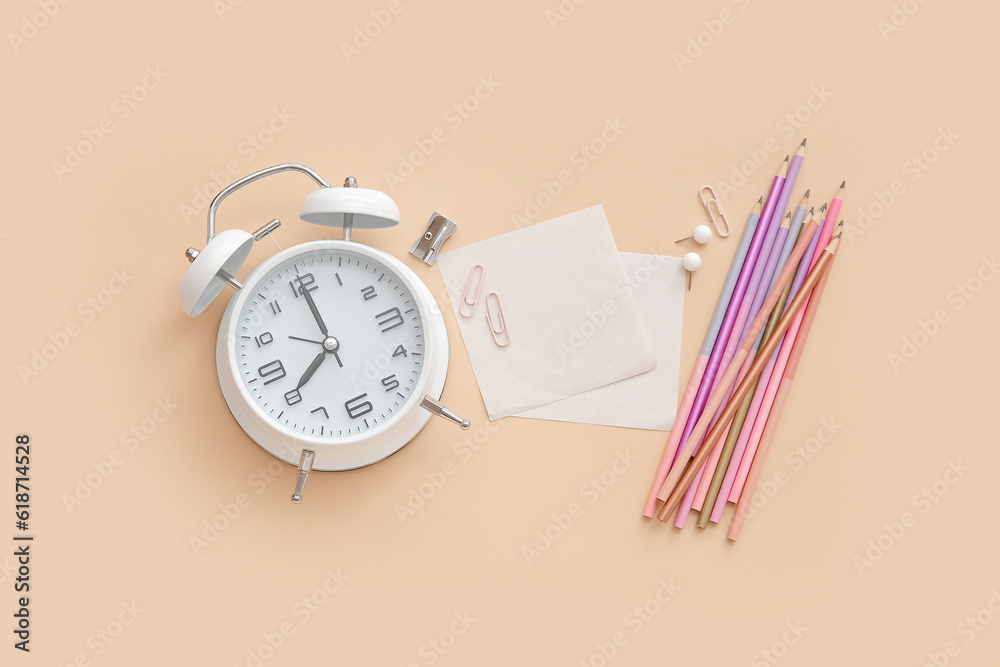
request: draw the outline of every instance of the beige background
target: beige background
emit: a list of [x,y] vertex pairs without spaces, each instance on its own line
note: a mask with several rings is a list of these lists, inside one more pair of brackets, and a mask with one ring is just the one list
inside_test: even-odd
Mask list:
[[[12,650],[13,558],[0,557],[4,665],[245,665],[282,623],[295,631],[263,664],[474,665],[604,663],[598,647],[622,631],[627,641],[607,664],[765,664],[926,663],[930,652],[956,666],[994,664],[1000,643],[1000,620],[983,611],[978,632],[965,623],[1000,589],[995,524],[997,309],[1000,281],[985,282],[971,301],[950,291],[973,278],[1000,241],[990,215],[995,188],[997,9],[992,3],[902,3],[898,30],[883,36],[893,2],[585,3],[552,29],[546,15],[558,2],[409,2],[349,63],[340,47],[389,3],[236,2],[220,17],[218,3],[72,2],[48,19],[34,0],[4,5],[5,158],[2,232],[4,480],[13,476],[13,436],[26,431],[33,437],[33,652]],[[867,209],[874,221],[843,247],[765,471],[788,477],[734,546],[721,528],[676,530],[640,518],[642,507],[666,434],[508,418],[492,433],[453,319],[448,404],[473,420],[483,447],[465,461],[457,430],[438,419],[397,456],[365,470],[312,478],[303,506],[287,502],[294,472],[285,465],[270,484],[253,475],[273,461],[245,436],[227,412],[214,371],[214,341],[224,302],[191,321],[176,303],[185,247],[203,244],[204,205],[186,221],[182,209],[232,159],[241,174],[283,161],[302,161],[335,182],[348,174],[393,194],[404,217],[399,228],[356,236],[402,257],[442,296],[441,274],[404,254],[434,208],[460,222],[449,248],[501,234],[562,168],[574,179],[534,221],[603,203],[620,251],[683,254],[672,242],[704,219],[696,194],[701,184],[725,181],[750,153],[774,142],[778,148],[724,203],[738,228],[780,161],[806,135],[809,153],[798,184],[822,202],[847,178],[843,216],[857,231]],[[275,215],[287,221],[278,238],[286,245],[316,238],[322,230],[293,221],[306,181],[290,175],[247,190],[224,205],[219,227],[255,228]],[[710,242],[686,305],[681,381],[686,381],[735,246],[735,237]],[[530,566],[520,552],[571,502],[584,502],[585,513]],[[449,461],[458,471],[404,524],[393,507]],[[448,139],[391,191],[384,176],[437,127]],[[124,460],[81,505],[68,512],[62,498],[117,449]],[[252,501],[208,547],[196,554],[188,541],[243,493]],[[948,319],[909,362],[894,369],[888,357],[940,309]],[[72,323],[80,329],[36,377],[23,381],[17,369]],[[61,180],[52,166],[107,118],[113,130]],[[638,459],[591,505],[580,488],[626,451]],[[570,159],[616,117],[627,127],[583,172]],[[457,128],[444,114],[474,92],[481,76],[500,84]],[[840,427],[809,463],[796,467],[784,455],[820,435],[824,417]],[[638,630],[632,611],[671,579],[682,588]],[[123,119],[116,99],[142,83],[147,66],[167,74]],[[120,440],[132,428],[150,427],[158,398],[179,406],[132,452]],[[241,144],[267,126],[276,107],[294,116],[258,153],[241,152]],[[934,504],[913,497],[943,477],[951,461],[969,468]],[[862,573],[856,561],[880,538],[892,548]],[[673,58],[700,35],[704,51],[681,69]],[[118,612],[133,601],[144,611],[118,635]],[[350,578],[332,596],[316,592],[336,569]],[[906,511],[917,520],[898,540],[885,531]],[[326,602],[305,621],[294,605],[314,594]],[[477,619],[460,637],[449,637],[454,613]],[[105,291],[116,270],[134,276],[120,293]],[[900,193],[887,209],[876,198],[897,179]],[[934,138],[948,127],[957,138],[937,153]],[[926,151],[934,163],[914,172],[912,157]],[[95,633],[107,629],[118,636],[108,646]],[[428,646],[444,632],[443,656]],[[0,535],[13,534],[12,507]],[[262,244],[247,267],[272,252]],[[91,311],[87,299],[105,299],[101,312]],[[796,639],[785,623],[809,629]]]

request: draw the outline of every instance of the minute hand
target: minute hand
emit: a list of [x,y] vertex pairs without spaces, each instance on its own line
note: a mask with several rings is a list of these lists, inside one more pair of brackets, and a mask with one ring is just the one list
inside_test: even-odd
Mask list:
[[308,289],[303,289],[302,293],[318,325],[320,330],[324,337],[328,337],[329,335],[327,327],[321,316],[315,303]]

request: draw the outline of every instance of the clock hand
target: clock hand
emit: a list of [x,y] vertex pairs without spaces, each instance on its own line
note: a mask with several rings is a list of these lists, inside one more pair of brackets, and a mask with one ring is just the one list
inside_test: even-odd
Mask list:
[[339,356],[336,349],[330,351],[334,356],[339,366],[339,367],[343,368],[343,364],[339,357]]
[[308,382],[325,359],[327,351],[323,349],[314,359],[298,381],[296,388],[297,391]]
[[294,336],[289,335],[290,340],[291,339],[323,345],[323,342]]
[[328,329],[320,314],[316,305],[311,295],[310,290],[306,289],[302,289],[302,293],[306,300],[311,312],[315,319],[324,338],[329,337]]

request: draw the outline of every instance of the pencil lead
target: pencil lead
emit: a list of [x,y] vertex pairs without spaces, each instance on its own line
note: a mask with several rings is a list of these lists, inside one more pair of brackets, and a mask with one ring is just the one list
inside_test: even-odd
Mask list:
[[805,198],[809,198],[811,190],[809,189],[808,188],[804,196]]
[[814,215],[814,207],[811,207],[809,212],[811,216]]
[[835,238],[838,239],[840,239],[842,235],[843,232],[841,232],[837,234]]
[[787,218],[791,218],[791,211],[787,212],[785,217]]
[[846,180],[842,181],[840,188],[842,189],[845,188]]
[[757,202],[758,204],[762,204],[763,202],[763,196],[760,196]]
[[789,156],[786,155],[786,157],[784,161],[785,163],[789,162]]
[[826,211],[827,207],[827,204],[825,203],[821,206],[820,211],[821,213]]
[[801,143],[800,146],[805,147],[806,145],[806,138],[804,138]]

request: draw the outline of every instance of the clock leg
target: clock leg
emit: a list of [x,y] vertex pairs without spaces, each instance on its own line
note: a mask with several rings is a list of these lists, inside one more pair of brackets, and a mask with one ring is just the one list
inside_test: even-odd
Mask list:
[[470,421],[464,420],[448,408],[428,395],[425,395],[420,405],[432,413],[442,417],[458,425],[464,430],[470,429]]
[[315,452],[311,450],[303,450],[300,460],[299,469],[295,489],[291,499],[293,503],[300,503],[302,499],[302,493],[307,479],[312,467],[315,456]]

